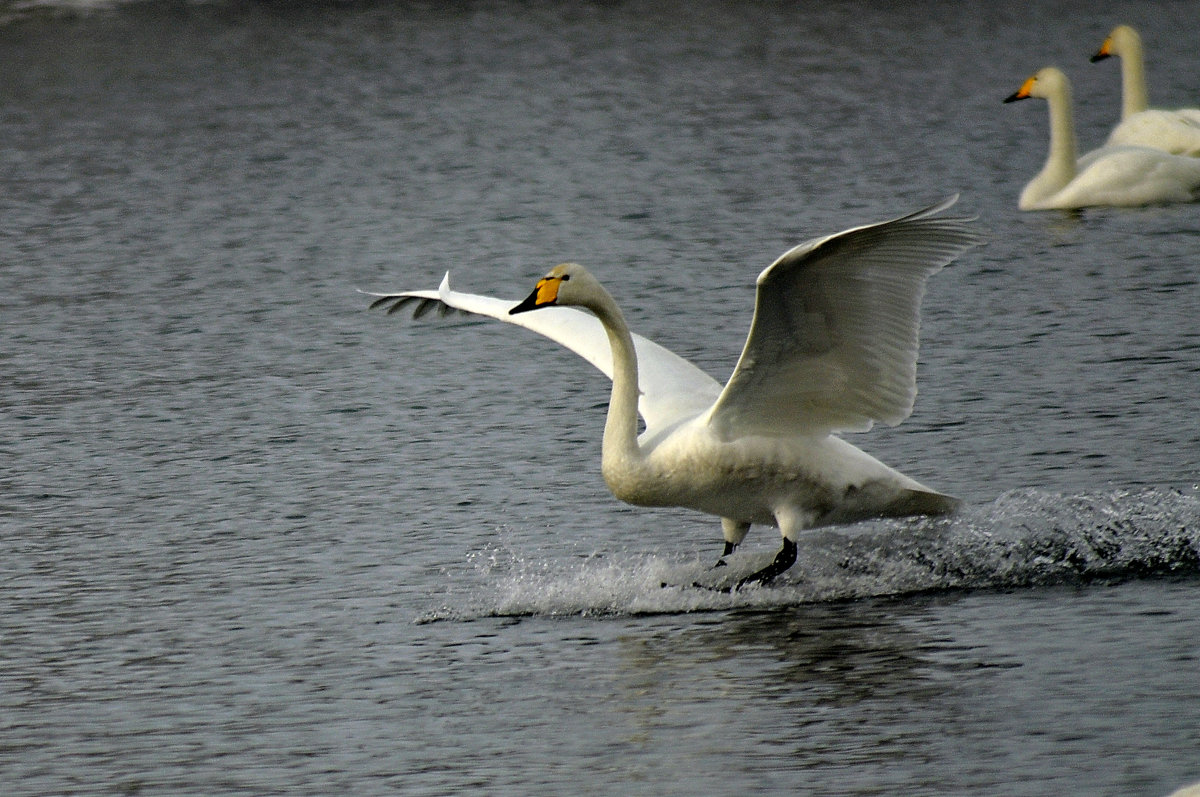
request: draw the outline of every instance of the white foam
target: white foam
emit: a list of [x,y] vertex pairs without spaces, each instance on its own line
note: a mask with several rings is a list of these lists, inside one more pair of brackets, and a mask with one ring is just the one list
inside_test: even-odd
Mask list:
[[1200,495],[1195,491],[1151,490],[1069,495],[1030,490],[1005,494],[990,504],[967,508],[953,518],[874,522],[810,532],[800,539],[798,563],[772,585],[725,592],[691,586],[696,582],[725,587],[764,564],[775,552],[766,549],[732,557],[729,568],[714,571],[698,559],[680,560],[656,554],[614,554],[564,562],[505,560],[492,551],[475,562],[491,585],[460,604],[429,615],[423,620],[466,619],[484,616],[600,616],[695,612],[741,607],[773,607],[957,589],[1003,588],[1135,578],[1148,575],[1200,573]]

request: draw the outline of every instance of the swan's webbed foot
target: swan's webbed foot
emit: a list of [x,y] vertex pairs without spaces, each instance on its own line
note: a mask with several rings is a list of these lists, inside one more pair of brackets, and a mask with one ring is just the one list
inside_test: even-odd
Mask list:
[[750,583],[767,584],[791,567],[797,559],[797,543],[785,537],[782,548],[771,563],[762,569],[740,580],[734,588],[739,589]]
[[711,569],[715,569],[727,566],[725,559],[725,557],[731,555],[736,550],[737,545],[726,540],[721,556]]

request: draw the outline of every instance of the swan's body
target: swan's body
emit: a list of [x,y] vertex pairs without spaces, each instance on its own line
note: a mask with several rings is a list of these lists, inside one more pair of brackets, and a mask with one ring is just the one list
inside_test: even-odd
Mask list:
[[1200,198],[1200,159],[1170,154],[1161,150],[1135,146],[1105,146],[1076,159],[1077,146],[1072,113],[1070,84],[1064,73],[1053,67],[1046,67],[1028,79],[1019,90],[1004,100],[1008,102],[1034,97],[1048,100],[1050,120],[1050,147],[1044,167],[1023,189],[1017,206],[1022,210],[1068,209],[1090,206],[1131,206],[1173,202],[1188,202]]
[[[548,272],[528,299],[514,307],[513,302],[451,291],[447,274],[438,290],[377,295],[394,310],[409,301],[419,301],[418,314],[437,304],[525,326],[575,351],[609,376],[613,384],[602,444],[602,473],[615,497],[635,505],[687,507],[721,517],[727,555],[739,544],[753,523],[777,525],[785,545],[772,564],[744,580],[768,581],[793,564],[798,534],[806,528],[876,517],[947,513],[956,500],[927,488],[833,435],[834,431],[865,430],[876,420],[895,425],[912,413],[920,304],[927,278],[979,240],[965,219],[936,217],[953,199],[915,214],[809,241],[785,253],[759,275],[754,320],[738,365],[724,388],[701,370],[658,345],[631,332],[613,298],[581,265],[563,264]],[[638,434],[639,412],[647,428]]]
[[1118,25],[1109,35],[1091,59],[1095,62],[1114,56],[1121,58],[1122,104],[1121,119],[1110,134],[1106,144],[1145,146],[1181,155],[1200,156],[1200,109],[1158,110],[1149,108],[1147,84],[1145,74],[1143,47],[1139,34],[1129,25]]

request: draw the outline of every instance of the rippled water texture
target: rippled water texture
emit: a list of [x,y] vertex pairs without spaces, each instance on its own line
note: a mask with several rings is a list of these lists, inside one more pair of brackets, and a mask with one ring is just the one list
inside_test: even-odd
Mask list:
[[[1146,42],[1152,101],[1168,108],[1199,103],[1194,3],[612,3],[14,3],[0,3],[0,776],[5,794],[466,794],[1161,795],[1200,778],[1200,423],[1200,205],[1019,214],[1015,198],[1046,155],[1045,105],[1000,103],[1036,68],[1057,63],[1073,78],[1082,148],[1098,145],[1118,113],[1118,65],[1086,61],[1116,22],[1134,23]],[[739,354],[752,309],[754,276],[778,254],[806,238],[904,213],[956,192],[990,240],[932,279],[924,304],[917,410],[903,425],[853,436],[855,445],[966,504],[953,519],[867,523],[805,535],[796,567],[776,586],[732,594],[680,587],[705,577],[721,546],[717,520],[681,511],[632,509],[609,496],[598,471],[607,382],[578,358],[526,332],[484,320],[371,314],[357,290],[433,288],[447,270],[460,290],[521,298],[550,264],[579,260],[606,281],[635,329],[725,379]],[[755,528],[728,571],[747,573],[778,549],[777,531]]]

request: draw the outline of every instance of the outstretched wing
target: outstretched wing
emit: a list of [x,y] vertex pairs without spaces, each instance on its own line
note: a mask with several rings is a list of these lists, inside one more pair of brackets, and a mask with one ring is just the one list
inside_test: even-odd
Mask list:
[[895,426],[911,414],[915,398],[920,304],[928,278],[981,239],[969,226],[970,219],[935,216],[958,200],[956,195],[936,205],[894,220],[854,228],[801,244],[782,255],[758,276],[754,318],[741,358],[708,418],[712,428],[726,440],[749,434],[776,436],[868,429],[875,420]]
[[[611,348],[607,335],[598,319],[588,312],[569,307],[546,307],[535,312],[510,315],[509,310],[518,302],[451,290],[448,272],[436,291],[413,291],[393,293],[367,293],[377,298],[369,307],[389,306],[389,314],[409,305],[415,306],[414,315],[418,317],[432,310],[446,313],[455,310],[486,316],[529,329],[554,341],[581,356],[611,379],[613,370]],[[720,393],[720,384],[696,366],[665,348],[641,336],[633,334],[639,365],[639,410],[649,433],[707,411]]]

